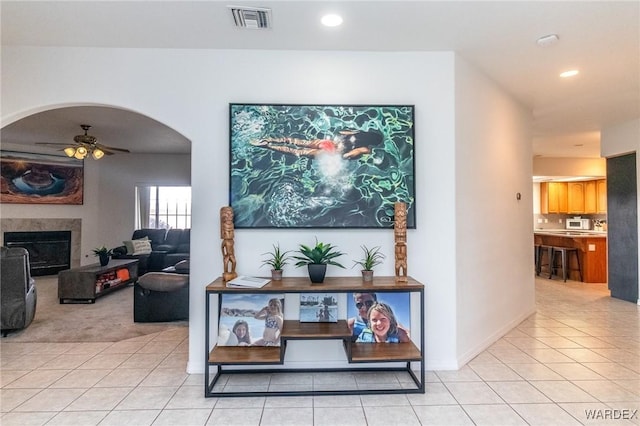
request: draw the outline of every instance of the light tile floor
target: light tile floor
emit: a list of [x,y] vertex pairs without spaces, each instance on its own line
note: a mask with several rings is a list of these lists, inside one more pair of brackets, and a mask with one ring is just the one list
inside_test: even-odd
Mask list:
[[[640,356],[640,306],[610,298],[605,286],[536,279],[537,312],[458,371],[427,371],[426,394],[296,397],[204,398],[203,375],[186,375],[187,349],[187,329],[183,327],[156,334],[114,343],[2,343],[0,355],[0,425],[332,425],[580,425],[640,425]],[[380,380],[399,379],[394,376],[376,375]],[[348,377],[357,383],[359,376]]]

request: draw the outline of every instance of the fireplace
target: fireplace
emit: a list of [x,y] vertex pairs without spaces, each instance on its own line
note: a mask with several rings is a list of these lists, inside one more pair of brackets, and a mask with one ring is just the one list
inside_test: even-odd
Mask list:
[[70,269],[71,255],[71,231],[36,231],[32,232],[4,232],[4,245],[7,247],[21,247],[26,249],[29,253],[29,258],[31,271],[31,275],[35,276],[52,275],[56,274],[60,271]]

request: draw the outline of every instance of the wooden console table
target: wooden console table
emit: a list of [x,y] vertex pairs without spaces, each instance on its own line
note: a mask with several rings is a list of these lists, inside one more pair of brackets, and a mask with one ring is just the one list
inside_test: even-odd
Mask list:
[[[67,301],[95,303],[96,298],[114,290],[136,282],[138,278],[138,259],[111,259],[107,266],[100,266],[100,264],[94,264],[62,271],[58,273],[58,297],[61,305]],[[126,270],[126,274],[120,274],[128,276],[128,279],[119,279],[117,273],[121,270]],[[115,275],[113,280],[107,279],[111,274]]]
[[[373,282],[364,282],[361,277],[329,277],[321,284],[312,284],[307,277],[287,277],[280,281],[272,281],[261,288],[228,288],[220,277],[206,287],[205,342],[206,353],[205,372],[205,397],[270,396],[361,394],[398,393],[425,393],[424,334],[424,285],[411,278],[406,282],[397,282],[394,277],[374,277]],[[210,324],[213,319],[217,325],[220,315],[222,294],[301,293],[382,293],[387,292],[403,292],[418,293],[420,300],[420,323],[415,328],[419,333],[411,333],[418,346],[414,342],[402,343],[353,343],[346,319],[334,323],[320,322],[302,322],[285,318],[280,337],[281,347],[253,347],[217,346],[210,338]],[[285,390],[281,389],[249,392],[226,391],[214,388],[223,374],[238,374],[267,373],[271,374],[288,373],[337,372],[388,372],[395,371],[408,373],[416,386],[404,386],[397,388],[337,389]],[[309,369],[272,367],[267,366],[284,365],[287,343],[291,340],[341,340],[349,367],[328,369],[318,368]],[[350,366],[359,363],[375,364],[388,363],[404,363],[403,367],[384,366],[375,368]],[[212,319],[211,300],[218,300],[218,312]],[[418,376],[411,368],[412,362],[421,364]],[[216,372],[211,378],[211,368]],[[235,370],[233,366],[243,367]]]

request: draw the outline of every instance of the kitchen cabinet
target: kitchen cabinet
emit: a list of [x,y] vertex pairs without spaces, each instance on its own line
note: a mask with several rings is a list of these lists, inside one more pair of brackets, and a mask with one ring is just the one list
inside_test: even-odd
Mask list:
[[584,213],[589,214],[594,214],[598,212],[597,205],[597,181],[585,181],[584,184]]
[[568,188],[566,182],[542,182],[540,185],[540,196],[541,204],[540,209],[542,214],[557,213],[568,213]]
[[568,214],[580,214],[585,213],[585,203],[584,182],[569,182],[567,185],[567,194]]
[[577,182],[542,182],[540,185],[540,214],[606,214],[607,210],[606,179]]
[[602,214],[607,214],[607,187],[605,179],[601,179],[596,181],[596,205],[597,213]]

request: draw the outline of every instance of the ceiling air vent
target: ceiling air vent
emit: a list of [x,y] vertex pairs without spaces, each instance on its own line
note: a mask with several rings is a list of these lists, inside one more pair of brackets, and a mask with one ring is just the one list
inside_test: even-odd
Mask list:
[[229,6],[232,12],[235,24],[238,28],[263,29],[271,28],[271,9],[257,8],[243,7]]

